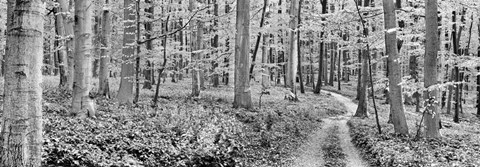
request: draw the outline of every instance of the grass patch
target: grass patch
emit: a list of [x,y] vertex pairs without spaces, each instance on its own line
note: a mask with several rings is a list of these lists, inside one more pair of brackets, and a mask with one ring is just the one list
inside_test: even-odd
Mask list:
[[328,167],[345,167],[346,165],[346,155],[343,151],[340,145],[339,132],[339,128],[338,126],[334,126],[328,129],[328,136],[326,137],[324,145],[322,147],[323,153],[324,151],[325,166]]

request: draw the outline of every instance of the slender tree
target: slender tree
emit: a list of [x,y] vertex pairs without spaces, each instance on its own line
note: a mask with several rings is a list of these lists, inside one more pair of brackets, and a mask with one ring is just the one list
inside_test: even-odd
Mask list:
[[[320,40],[321,40],[319,45],[319,65],[318,70],[319,68],[317,84],[315,87],[314,93],[317,94],[319,94],[320,93],[322,84],[324,63],[323,64],[324,56],[324,46],[325,44],[323,40],[325,32],[323,30],[320,34]],[[327,12],[327,5],[328,1],[327,0],[323,0],[321,1],[322,7],[322,14],[326,14]],[[323,22],[325,19],[326,18],[322,18]]]
[[[201,76],[200,71],[202,70],[200,67],[200,59],[201,53],[192,53],[192,63],[194,63],[194,65],[192,71],[192,91],[191,95],[194,97],[198,97],[200,95],[201,81]],[[202,43],[203,30],[203,26],[200,20],[195,20],[190,24],[192,33],[191,41],[193,42],[191,44],[194,52],[201,49]],[[197,5],[195,4],[198,3],[194,0],[190,0],[189,3],[189,11],[191,12],[195,9]],[[197,32],[193,34],[193,31],[195,27],[196,24],[197,28]]]
[[235,38],[235,60],[234,93],[234,97],[233,108],[252,108],[252,104],[250,87],[249,82],[249,68],[250,62],[249,58],[250,34],[249,30],[250,26],[250,0],[237,0],[236,32]]
[[392,120],[394,127],[395,133],[398,133],[406,135],[408,134],[408,128],[405,117],[402,96],[402,89],[400,84],[401,80],[401,70],[399,60],[398,62],[399,57],[397,49],[397,39],[396,35],[397,29],[396,23],[395,5],[393,1],[389,0],[383,0],[384,18],[384,22],[386,31],[385,38],[385,43],[386,53],[388,54],[389,72],[389,87],[390,107],[390,111],[392,114]]
[[136,14],[135,16],[136,5],[134,0],[124,0],[124,27],[122,56],[121,75],[121,80],[119,90],[117,97],[119,102],[125,104],[129,104],[133,103],[134,94],[133,91],[134,67],[134,63],[135,55],[134,57],[135,45],[135,39],[136,23],[135,25]]
[[[153,49],[153,42],[154,41],[148,40],[152,38],[153,25],[152,22],[154,18],[154,8],[153,1],[151,0],[145,0],[145,2],[149,5],[145,10],[146,15],[149,20],[145,21],[144,27],[146,32],[145,36],[148,41],[145,43],[147,51],[147,55],[151,55],[153,53],[151,53]],[[146,69],[144,69],[144,73],[145,81],[143,85],[144,90],[145,89],[151,89],[155,79],[154,74],[154,70],[153,65],[154,63],[147,59],[146,62]]]
[[102,26],[101,41],[100,39],[101,45],[100,59],[99,80],[99,86],[98,93],[103,96],[108,97],[110,96],[109,81],[108,82],[109,74],[109,70],[108,66],[110,61],[111,39],[112,23],[112,19],[110,10],[109,5],[109,0],[105,0],[105,7],[103,8],[102,21]]
[[9,167],[39,167],[41,164],[43,123],[42,118],[42,89],[40,85],[42,78],[41,70],[43,55],[45,3],[41,0],[18,1],[12,0],[7,0],[7,28],[6,32],[7,40],[6,51],[4,59],[6,67],[5,72],[4,97],[2,124],[0,136],[0,166]]
[[287,71],[286,74],[286,86],[292,90],[290,91],[296,93],[295,83],[297,74],[298,58],[297,59],[298,54],[297,47],[298,47],[297,42],[298,25],[298,21],[299,17],[298,15],[299,5],[299,1],[297,0],[293,0],[291,1],[290,10],[290,20],[289,27],[293,31],[289,32],[289,37],[290,39],[287,53],[288,53]]
[[65,0],[58,0],[56,1],[60,4],[54,8],[55,12],[56,13],[55,18],[56,35],[59,37],[58,42],[58,46],[59,44],[60,48],[57,52],[59,71],[60,80],[59,87],[63,89],[65,89],[68,84],[68,74],[69,76],[68,65],[67,48],[65,45],[65,21],[64,21],[67,16],[67,15],[63,12],[68,10],[68,6],[64,4],[66,4]]
[[[257,36],[257,37],[254,50],[252,57],[252,62],[250,68],[250,78],[253,78],[253,72],[255,64],[257,53],[259,48],[262,35],[262,32],[259,32]],[[268,6],[268,0],[264,0],[264,4],[262,10],[262,14],[260,22],[260,28],[262,28],[263,27],[265,22],[266,10]]]
[[437,0],[425,0],[426,11],[425,9],[426,22],[425,26],[426,30],[425,56],[424,67],[424,87],[428,89],[425,93],[426,107],[426,111],[424,112],[424,116],[426,128],[426,137],[431,138],[435,138],[440,137],[439,128],[439,124],[440,116],[438,106],[438,101],[439,97],[436,89],[432,88],[437,82],[437,56],[439,48],[438,31],[438,26],[437,13],[438,11]]
[[305,93],[303,78],[302,69],[302,58],[303,60],[301,53],[301,47],[302,43],[300,39],[300,35],[301,17],[301,11],[303,0],[299,0],[298,15],[298,19],[297,44],[297,53],[298,63],[297,67],[298,69],[298,73],[300,85],[300,89],[301,93]]

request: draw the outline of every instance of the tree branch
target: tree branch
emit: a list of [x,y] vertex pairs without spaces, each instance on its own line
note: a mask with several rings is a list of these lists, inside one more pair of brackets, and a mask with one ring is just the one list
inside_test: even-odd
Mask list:
[[137,44],[143,44],[147,42],[151,41],[167,36],[172,35],[186,28],[188,25],[199,12],[209,8],[209,6],[207,6],[203,8],[196,11],[195,12],[188,20],[183,26],[171,32],[167,33],[154,37],[153,37],[149,39],[147,39],[143,41],[137,41]]

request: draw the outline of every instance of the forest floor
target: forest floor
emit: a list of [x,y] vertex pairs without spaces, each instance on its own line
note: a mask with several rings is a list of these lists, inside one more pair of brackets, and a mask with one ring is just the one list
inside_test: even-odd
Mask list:
[[[328,123],[324,118],[334,117],[345,114],[344,106],[331,96],[324,93],[317,95],[310,92],[299,95],[300,102],[293,102],[283,99],[286,92],[284,87],[272,87],[268,90],[270,94],[262,97],[262,108],[259,108],[259,97],[262,90],[259,83],[252,82],[252,100],[255,106],[253,110],[236,109],[232,108],[233,96],[233,85],[222,85],[216,88],[206,83],[206,89],[202,90],[200,98],[188,98],[191,91],[191,81],[187,78],[177,83],[173,83],[169,79],[160,85],[160,97],[157,108],[151,108],[151,102],[154,91],[145,89],[141,90],[140,101],[135,105],[129,106],[119,105],[114,98],[110,99],[96,97],[97,111],[96,119],[80,119],[69,116],[68,112],[71,102],[71,94],[57,89],[58,77],[52,77],[46,76],[43,84],[44,92],[44,147],[43,158],[44,166],[189,166],[206,166],[210,167],[231,166],[285,166],[292,163],[295,151],[308,140],[308,136]],[[343,138],[345,130],[340,124],[336,126],[330,126],[326,128],[335,135],[326,136],[332,145],[327,145],[321,148],[333,152],[341,144],[335,143],[337,138]],[[111,78],[110,82],[112,93],[118,90],[119,80]],[[96,91],[95,85],[92,92]],[[117,95],[113,93],[112,98]]]
[[[410,134],[406,136],[399,135],[393,133],[393,125],[387,123],[389,112],[389,104],[385,104],[385,100],[382,96],[381,91],[376,91],[376,102],[383,134],[379,134],[376,125],[374,111],[371,98],[369,102],[369,106],[370,117],[365,119],[353,118],[348,121],[353,142],[360,150],[364,158],[368,161],[371,166],[480,166],[480,135],[480,119],[474,115],[475,110],[467,103],[459,123],[452,122],[453,115],[445,113],[445,109],[440,110],[442,126],[440,130],[442,137],[438,139],[428,139],[422,138],[423,134],[423,128],[420,129],[420,138],[416,138],[416,134],[419,128],[418,124],[421,118],[421,113],[416,113],[414,105],[405,105],[405,113]],[[339,91],[337,87],[327,86],[321,87],[323,89],[339,93],[352,99],[356,96],[356,81],[353,80],[347,83],[342,83],[342,89]],[[357,100],[352,101],[357,104]]]
[[294,167],[307,167],[330,166],[341,167],[339,166],[360,167],[368,166],[368,163],[363,160],[356,148],[352,142],[352,138],[350,137],[349,128],[347,125],[347,121],[354,115],[357,105],[355,104],[348,98],[333,92],[322,91],[322,92],[335,98],[339,102],[343,104],[347,112],[343,115],[335,116],[322,119],[324,123],[322,127],[311,135],[306,143],[302,145],[298,151],[296,158],[291,166]]

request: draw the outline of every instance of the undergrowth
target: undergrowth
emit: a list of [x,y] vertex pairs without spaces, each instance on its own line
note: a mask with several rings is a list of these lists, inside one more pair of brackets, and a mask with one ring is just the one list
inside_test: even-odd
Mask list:
[[119,106],[113,99],[97,98],[97,119],[81,119],[68,116],[68,112],[71,96],[69,92],[62,92],[55,89],[46,89],[44,93],[44,139],[43,166],[190,166],[206,166],[210,167],[231,166],[279,166],[286,164],[291,152],[297,148],[310,132],[317,128],[322,118],[326,117],[328,108],[328,116],[334,114],[339,105],[334,103],[326,96],[306,96],[303,103],[294,103],[276,99],[281,92],[272,89],[272,96],[266,98],[263,109],[248,110],[231,108],[232,87],[213,88],[209,91],[202,92],[203,96],[198,99],[186,98],[189,84],[172,84],[162,85],[162,94],[166,96],[160,100],[158,108],[154,109],[150,107],[151,92],[144,93],[137,105],[129,106]]

